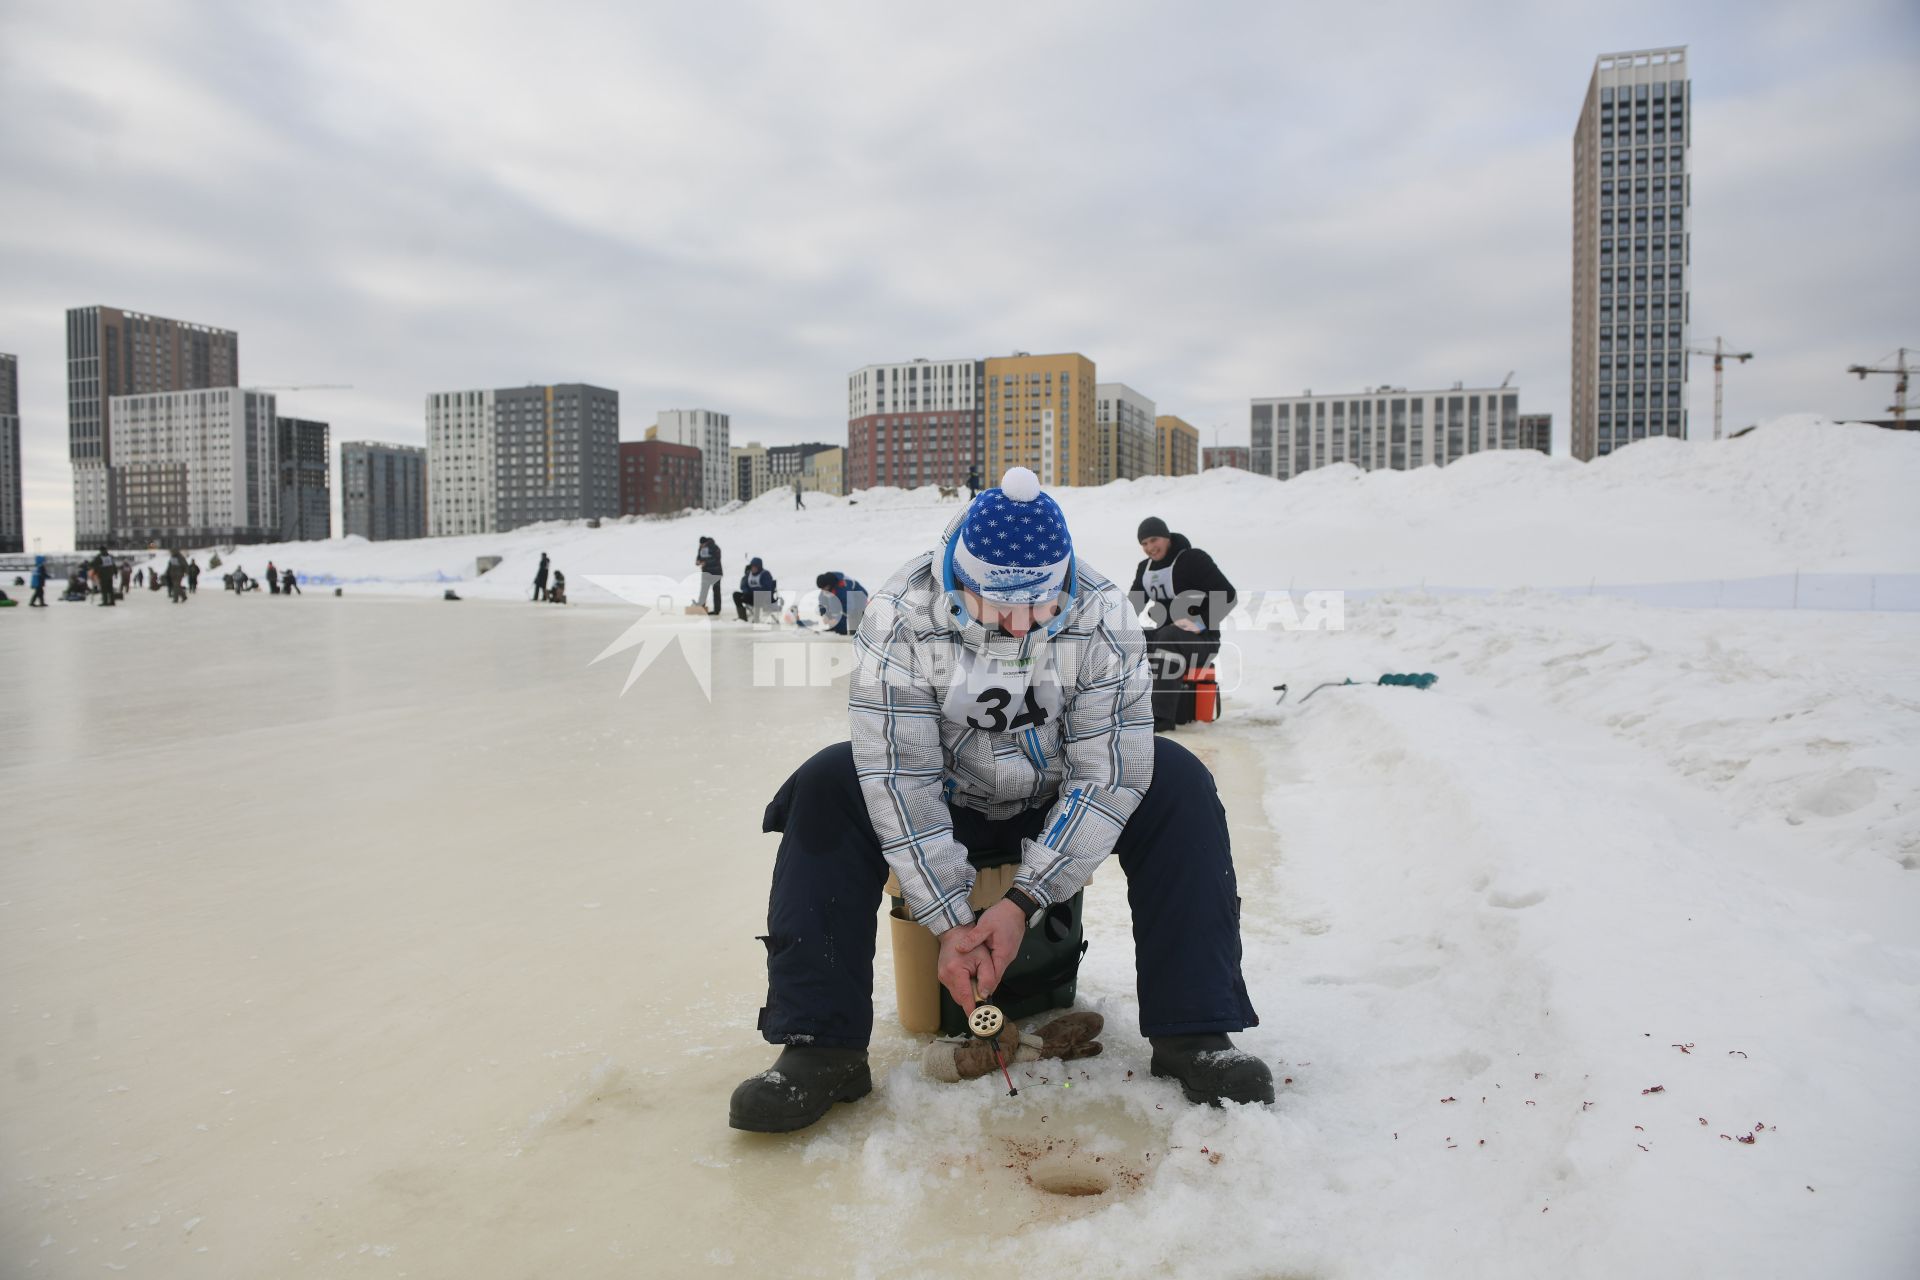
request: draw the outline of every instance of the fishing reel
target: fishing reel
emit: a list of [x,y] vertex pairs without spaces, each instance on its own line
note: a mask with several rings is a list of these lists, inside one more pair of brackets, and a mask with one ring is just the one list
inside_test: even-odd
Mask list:
[[968,1018],[968,1028],[977,1038],[990,1039],[998,1036],[1005,1025],[1006,1020],[1001,1010],[995,1005],[984,1003],[976,981],[975,981],[972,986],[975,1003],[975,1008]]
[[976,1038],[989,1041],[993,1046],[995,1060],[1000,1067],[1008,1086],[1008,1097],[1018,1097],[1018,1089],[1013,1084],[1006,1059],[997,1038],[1007,1022],[1004,1014],[996,1005],[981,1003],[982,996],[976,980],[969,979],[976,1007],[968,1017],[967,1026]]

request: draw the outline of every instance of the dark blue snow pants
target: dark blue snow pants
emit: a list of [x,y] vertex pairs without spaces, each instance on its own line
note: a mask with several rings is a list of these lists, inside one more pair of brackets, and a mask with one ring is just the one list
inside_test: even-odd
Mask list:
[[[766,810],[763,830],[783,833],[773,874],[767,936],[769,994],[758,1027],[769,1042],[864,1048],[871,1036],[873,960],[879,905],[888,871],[862,795],[849,742],[817,752],[784,783]],[[1212,776],[1190,752],[1167,739],[1156,737],[1153,782],[1115,844],[1114,854],[1127,877],[1134,936],[1141,1033],[1148,1037],[1236,1031],[1259,1024],[1240,970],[1239,902],[1225,817]],[[956,836],[972,856],[1003,851],[1017,860],[1023,838],[1038,837],[1049,810],[1045,805],[997,822],[969,809],[952,807]]]

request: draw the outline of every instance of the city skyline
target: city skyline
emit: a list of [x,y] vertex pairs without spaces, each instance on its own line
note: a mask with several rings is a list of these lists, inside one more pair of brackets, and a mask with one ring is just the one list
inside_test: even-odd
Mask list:
[[[435,48],[451,9],[346,4],[289,12],[222,11],[215,42],[207,6],[29,3],[10,8],[0,108],[33,125],[0,136],[12,207],[0,240],[0,349],[19,355],[26,539],[64,545],[73,528],[62,323],[67,309],[105,303],[244,332],[247,384],[351,383],[353,390],[281,394],[281,412],[333,423],[334,437],[422,444],[421,397],[440,388],[583,380],[620,392],[634,439],[660,408],[714,403],[732,414],[735,436],[774,445],[842,435],[847,370],[951,352],[1083,351],[1195,425],[1203,445],[1247,443],[1250,400],[1378,385],[1494,385],[1515,368],[1527,411],[1553,414],[1556,453],[1567,449],[1572,136],[1596,56],[1615,50],[1687,45],[1693,60],[1692,343],[1722,335],[1757,358],[1727,373],[1727,429],[1787,411],[1883,418],[1891,389],[1845,371],[1919,337],[1920,315],[1899,272],[1920,114],[1910,74],[1920,23],[1910,5],[1861,0],[1816,14],[1785,5],[1612,6],[1601,19],[1485,6],[1479,16],[1405,6],[1354,17],[1225,5],[1181,18],[1143,7],[1023,9],[1015,40],[995,23],[910,46],[891,10],[696,12],[564,4],[463,30],[458,66]],[[1696,362],[1686,392],[1695,436],[1711,415],[1712,377]],[[1138,72],[1141,94],[1113,94],[1114,68]]]

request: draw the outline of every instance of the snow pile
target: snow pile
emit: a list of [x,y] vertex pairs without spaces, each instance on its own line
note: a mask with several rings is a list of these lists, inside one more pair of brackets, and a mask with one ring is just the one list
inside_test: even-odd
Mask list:
[[[1080,556],[1110,575],[1131,574],[1138,520],[1155,513],[1208,548],[1243,588],[1553,587],[1730,579],[1803,572],[1908,573],[1920,571],[1920,520],[1910,496],[1920,490],[1920,436],[1802,418],[1775,421],[1740,439],[1702,445],[1650,439],[1590,465],[1529,452],[1480,453],[1444,469],[1365,473],[1343,464],[1280,483],[1236,469],[1054,491],[1071,522]],[[876,586],[911,552],[931,546],[953,505],[930,488],[866,490],[850,498],[808,493],[806,511],[794,511],[790,490],[776,490],[726,513],[535,526],[500,534],[368,544],[358,539],[238,548],[225,558],[256,572],[269,559],[318,582],[360,590],[432,596],[453,584],[468,598],[525,599],[542,550],[567,576],[572,598],[585,604],[612,599],[585,580],[592,575],[660,575],[689,581],[681,595],[691,601],[694,546],[703,534],[721,543],[730,580],[757,554],[786,587],[808,589],[817,572],[835,568]],[[476,560],[500,556],[499,566],[479,577]]]
[[[1227,696],[1227,720],[1176,738],[1209,761],[1230,797],[1251,774],[1265,813],[1234,806],[1248,981],[1264,1023],[1237,1040],[1276,1065],[1282,1093],[1274,1110],[1195,1111],[1140,1075],[1129,932],[1119,876],[1101,876],[1091,891],[1080,1001],[1106,1015],[1109,1058],[1025,1068],[1016,1100],[987,1080],[948,1089],[896,1067],[863,1115],[808,1138],[809,1157],[830,1166],[862,1161],[860,1227],[915,1222],[912,1241],[861,1274],[924,1275],[966,1255],[1013,1268],[1034,1257],[1075,1260],[1056,1274],[1153,1277],[1175,1274],[1417,1276],[1907,1275],[1920,1251],[1911,1150],[1920,1122],[1906,1079],[1920,1054],[1920,828],[1910,780],[1920,774],[1920,621],[1910,616],[1726,615],[1517,594],[1490,601],[1400,596],[1354,606],[1345,632],[1242,635],[1247,681]],[[1097,1208],[1040,1207],[1037,1221],[1002,1243],[968,1239],[972,1215],[995,1204],[995,1183],[1049,1159],[1109,1179]],[[1354,686],[1298,698],[1315,681],[1391,670],[1439,672],[1432,690]],[[1264,690],[1279,677],[1294,683],[1286,704]]]

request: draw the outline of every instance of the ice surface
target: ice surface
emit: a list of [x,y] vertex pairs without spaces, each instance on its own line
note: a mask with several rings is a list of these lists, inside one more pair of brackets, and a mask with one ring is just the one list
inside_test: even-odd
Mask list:
[[[1264,1024],[1236,1041],[1275,1065],[1277,1106],[1204,1110],[1149,1073],[1136,1022],[1123,876],[1107,867],[1092,886],[1081,1003],[1107,1017],[1102,1058],[1016,1068],[1017,1099],[993,1079],[946,1086],[919,1078],[920,1040],[897,1031],[882,931],[872,1096],[789,1138],[728,1131],[727,1095],[778,1055],[751,1030],[764,990],[764,911],[774,839],[759,832],[761,807],[786,771],[845,731],[841,688],[751,688],[755,643],[842,643],[719,627],[709,704],[679,654],[663,656],[622,699],[624,660],[591,665],[631,613],[496,602],[224,595],[204,582],[192,604],[11,611],[0,623],[0,779],[9,812],[0,880],[0,1274],[95,1275],[115,1264],[161,1275],[925,1275],[1046,1262],[1048,1276],[1350,1276],[1911,1275],[1920,1109],[1908,1087],[1920,1050],[1920,617],[1694,611],[1516,593],[1483,600],[1400,594],[1353,604],[1345,633],[1248,632],[1225,721],[1178,735],[1214,769],[1234,829],[1249,983]],[[1912,568],[1914,517],[1818,481],[1790,511],[1740,516],[1788,528],[1740,567],[1767,573],[1827,537],[1833,566]],[[828,564],[873,578],[931,540],[941,512],[905,499],[824,507],[787,545],[801,583]],[[1338,523],[1291,525],[1224,506],[1217,540],[1198,507],[1178,519],[1244,583],[1270,585],[1295,551],[1327,558]],[[601,530],[607,571],[666,572],[645,556],[729,519],[775,521],[752,506],[703,530],[683,523]],[[1132,527],[1118,498],[1083,495],[1082,551],[1122,567]],[[1349,687],[1274,708],[1269,684],[1432,669],[1433,690]],[[1141,482],[1142,501],[1186,501],[1175,482]],[[1469,485],[1471,467],[1391,483]],[[1209,503],[1257,479],[1204,479]],[[1695,555],[1675,571],[1711,577],[1718,561]]]

